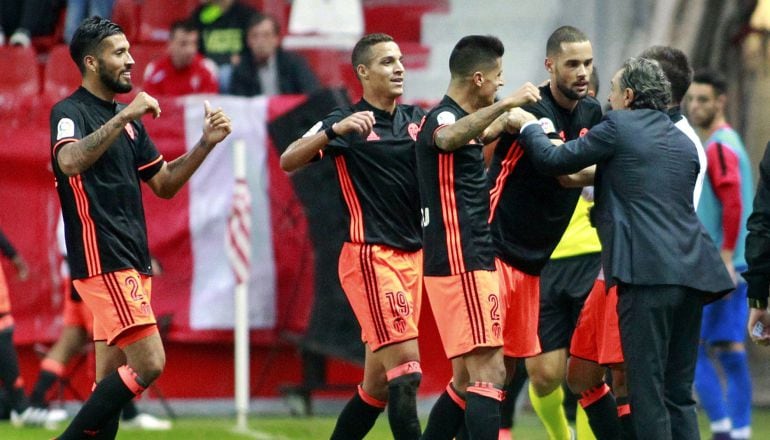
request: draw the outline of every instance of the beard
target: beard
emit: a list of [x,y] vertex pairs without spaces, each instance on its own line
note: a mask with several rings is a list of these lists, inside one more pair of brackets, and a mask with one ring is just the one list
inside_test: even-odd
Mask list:
[[112,77],[106,72],[103,70],[99,70],[99,77],[102,83],[106,86],[112,91],[116,93],[129,93],[132,89],[132,83],[128,80],[122,83],[119,75],[117,80]]
[[557,81],[556,85],[558,90],[567,98],[573,100],[579,100],[585,98],[587,95],[587,91],[581,94],[573,90],[563,83]]

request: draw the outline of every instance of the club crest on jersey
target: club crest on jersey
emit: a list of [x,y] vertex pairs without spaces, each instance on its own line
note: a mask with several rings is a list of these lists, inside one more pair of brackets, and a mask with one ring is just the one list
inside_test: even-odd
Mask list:
[[409,136],[415,141],[417,140],[417,136],[419,132],[419,127],[414,123],[410,123],[407,128]]
[[63,118],[58,121],[57,127],[57,134],[56,141],[66,138],[73,137],[75,133],[75,128],[73,120],[67,118]]
[[125,125],[125,129],[130,139],[135,140],[136,135],[132,125],[130,122]]
[[452,113],[448,111],[443,111],[437,115],[437,121],[440,126],[452,124],[456,122],[456,116]]
[[584,127],[584,128],[581,129],[579,133],[579,137],[583,137],[584,136],[588,133],[589,129]]

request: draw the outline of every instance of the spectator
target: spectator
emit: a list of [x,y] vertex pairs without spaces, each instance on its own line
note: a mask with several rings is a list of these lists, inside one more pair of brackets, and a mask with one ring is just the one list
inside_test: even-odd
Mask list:
[[66,13],[63,40],[68,44],[81,21],[90,16],[98,16],[109,19],[112,17],[112,13],[114,0],[66,0]]
[[191,20],[175,22],[171,27],[166,56],[152,61],[147,66],[144,73],[144,87],[146,92],[152,95],[175,96],[198,93],[218,93],[219,89],[216,71],[216,65],[210,60],[203,57],[198,51],[198,44],[199,32],[195,24]]
[[310,93],[319,88],[319,82],[312,70],[301,56],[294,53],[282,50],[280,43],[280,25],[273,16],[260,14],[252,16],[247,29],[247,50],[245,50],[240,64],[234,67],[230,83],[230,94],[243,96]]
[[246,47],[245,40],[246,31],[250,19],[257,11],[237,0],[209,0],[195,10],[190,18],[196,23],[200,32],[199,41],[199,48],[202,55],[211,59],[217,64],[219,71],[219,86],[221,93],[229,92],[229,82],[233,66],[240,62],[240,56]]
[[32,37],[52,35],[55,29],[58,13],[64,4],[64,0],[26,0],[22,2],[15,0],[0,0],[0,45],[5,45],[6,35],[10,35],[9,44],[18,46],[30,47]]

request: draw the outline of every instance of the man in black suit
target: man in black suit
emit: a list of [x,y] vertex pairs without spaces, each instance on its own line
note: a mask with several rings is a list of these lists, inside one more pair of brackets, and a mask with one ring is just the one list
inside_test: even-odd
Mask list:
[[617,284],[621,339],[627,366],[627,378],[637,439],[682,439],[699,438],[692,387],[703,303],[735,288],[715,246],[701,225],[694,211],[692,193],[700,166],[693,142],[675,126],[665,112],[670,100],[670,85],[656,61],[630,58],[614,76],[609,101],[613,110],[585,136],[555,148],[543,132],[550,124],[520,110],[510,111],[508,130],[521,129],[521,140],[527,154],[541,172],[553,175],[569,174],[596,163],[595,190],[596,204],[591,216],[602,243],[602,263],[608,287]]
[[280,46],[280,27],[276,19],[269,15],[255,14],[251,19],[247,28],[246,42],[247,47],[242,56],[240,62],[233,70],[230,83],[229,94],[244,96],[311,93],[320,87],[319,82],[309,65],[300,55],[283,50]]

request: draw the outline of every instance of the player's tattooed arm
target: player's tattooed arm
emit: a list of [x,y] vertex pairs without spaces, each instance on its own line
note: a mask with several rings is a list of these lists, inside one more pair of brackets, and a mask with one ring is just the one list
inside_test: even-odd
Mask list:
[[480,142],[486,145],[490,143],[499,138],[499,137],[505,129],[506,125],[507,115],[506,111],[493,121],[482,133],[479,138]]
[[80,174],[90,168],[115,141],[125,126],[132,121],[140,118],[146,114],[151,114],[156,118],[160,116],[160,108],[158,102],[148,94],[141,91],[132,102],[98,129],[80,140],[63,145],[57,155],[57,162],[63,173],[69,176]]
[[56,156],[59,167],[64,174],[71,176],[79,174],[90,168],[102,155],[117,138],[127,122],[120,113],[111,119],[101,127],[92,133],[77,141],[68,143],[62,146]]

